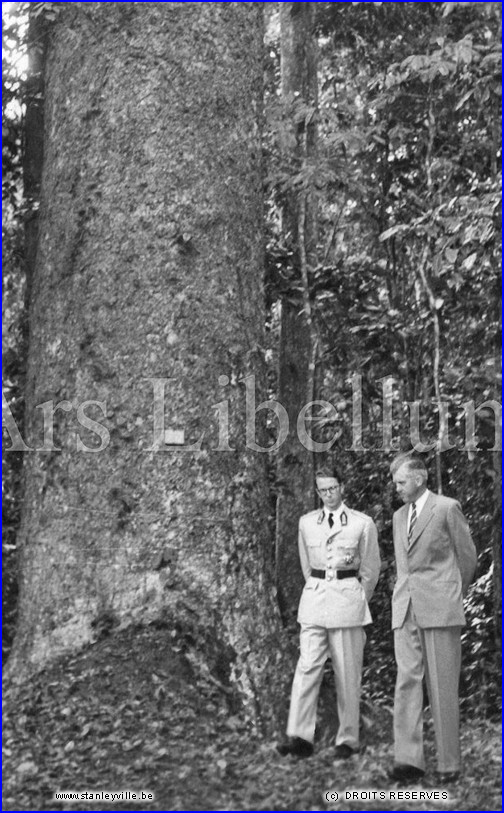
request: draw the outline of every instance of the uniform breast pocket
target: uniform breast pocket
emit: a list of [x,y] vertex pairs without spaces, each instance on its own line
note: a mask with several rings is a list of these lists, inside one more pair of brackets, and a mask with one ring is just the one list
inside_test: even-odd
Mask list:
[[358,569],[360,565],[360,558],[358,544],[358,540],[341,540],[336,548],[337,562],[337,567],[349,569]]
[[318,543],[307,544],[307,550],[308,560],[311,568],[320,569],[324,569],[325,565],[325,549]]

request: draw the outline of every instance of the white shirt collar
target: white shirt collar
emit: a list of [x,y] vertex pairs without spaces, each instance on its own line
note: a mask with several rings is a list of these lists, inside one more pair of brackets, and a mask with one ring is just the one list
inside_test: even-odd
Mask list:
[[[424,492],[415,502],[417,519],[426,502],[428,497],[431,493],[429,489],[426,489]],[[410,503],[409,507],[408,518],[412,517],[411,516],[412,510],[412,504]]]
[[342,513],[346,513],[348,517],[348,509],[343,501],[339,506],[339,507],[333,510],[329,509],[328,507],[324,506],[323,511],[325,520],[328,521],[329,514],[332,514],[334,522],[339,521],[341,524],[341,517]]

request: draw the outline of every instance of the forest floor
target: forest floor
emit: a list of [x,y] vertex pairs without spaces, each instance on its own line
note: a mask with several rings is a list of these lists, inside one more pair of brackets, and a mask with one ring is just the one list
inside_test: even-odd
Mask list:
[[[22,686],[4,691],[3,810],[246,810],[250,811],[283,810],[501,810],[501,732],[498,723],[465,719],[462,728],[464,774],[458,783],[443,788],[450,795],[447,801],[407,801],[406,791],[431,791],[437,787],[433,776],[434,756],[431,725],[427,725],[428,772],[423,783],[404,789],[390,783],[386,774],[392,760],[391,708],[375,707],[366,717],[365,739],[360,754],[345,762],[335,762],[328,736],[316,743],[315,755],[308,759],[282,758],[276,753],[274,740],[264,740],[243,718],[239,710],[230,710],[225,688],[209,675],[195,669],[165,630],[148,627],[109,635],[76,656],[64,658],[44,670]],[[397,797],[371,803],[348,799],[348,791],[393,791]],[[152,794],[152,800],[136,801],[125,793],[120,801],[92,798],[90,794],[126,792]],[[54,801],[56,792],[87,793],[87,799]],[[326,792],[339,793],[338,801],[327,801]]]

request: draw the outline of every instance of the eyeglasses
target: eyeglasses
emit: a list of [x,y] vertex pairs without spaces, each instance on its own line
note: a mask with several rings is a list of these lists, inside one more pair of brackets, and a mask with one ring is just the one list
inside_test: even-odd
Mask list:
[[322,495],[331,495],[335,494],[340,488],[340,484],[333,486],[332,486],[328,488],[321,489],[317,489],[318,493]]

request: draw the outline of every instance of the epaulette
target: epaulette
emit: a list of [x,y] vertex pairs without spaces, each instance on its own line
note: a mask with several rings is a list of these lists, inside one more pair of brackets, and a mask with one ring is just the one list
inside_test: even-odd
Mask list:
[[323,513],[323,509],[314,509],[302,515],[302,517],[308,517],[317,515]]
[[363,512],[362,512],[355,509],[347,509],[351,512],[350,513],[356,516],[366,520],[370,520],[373,518]]

